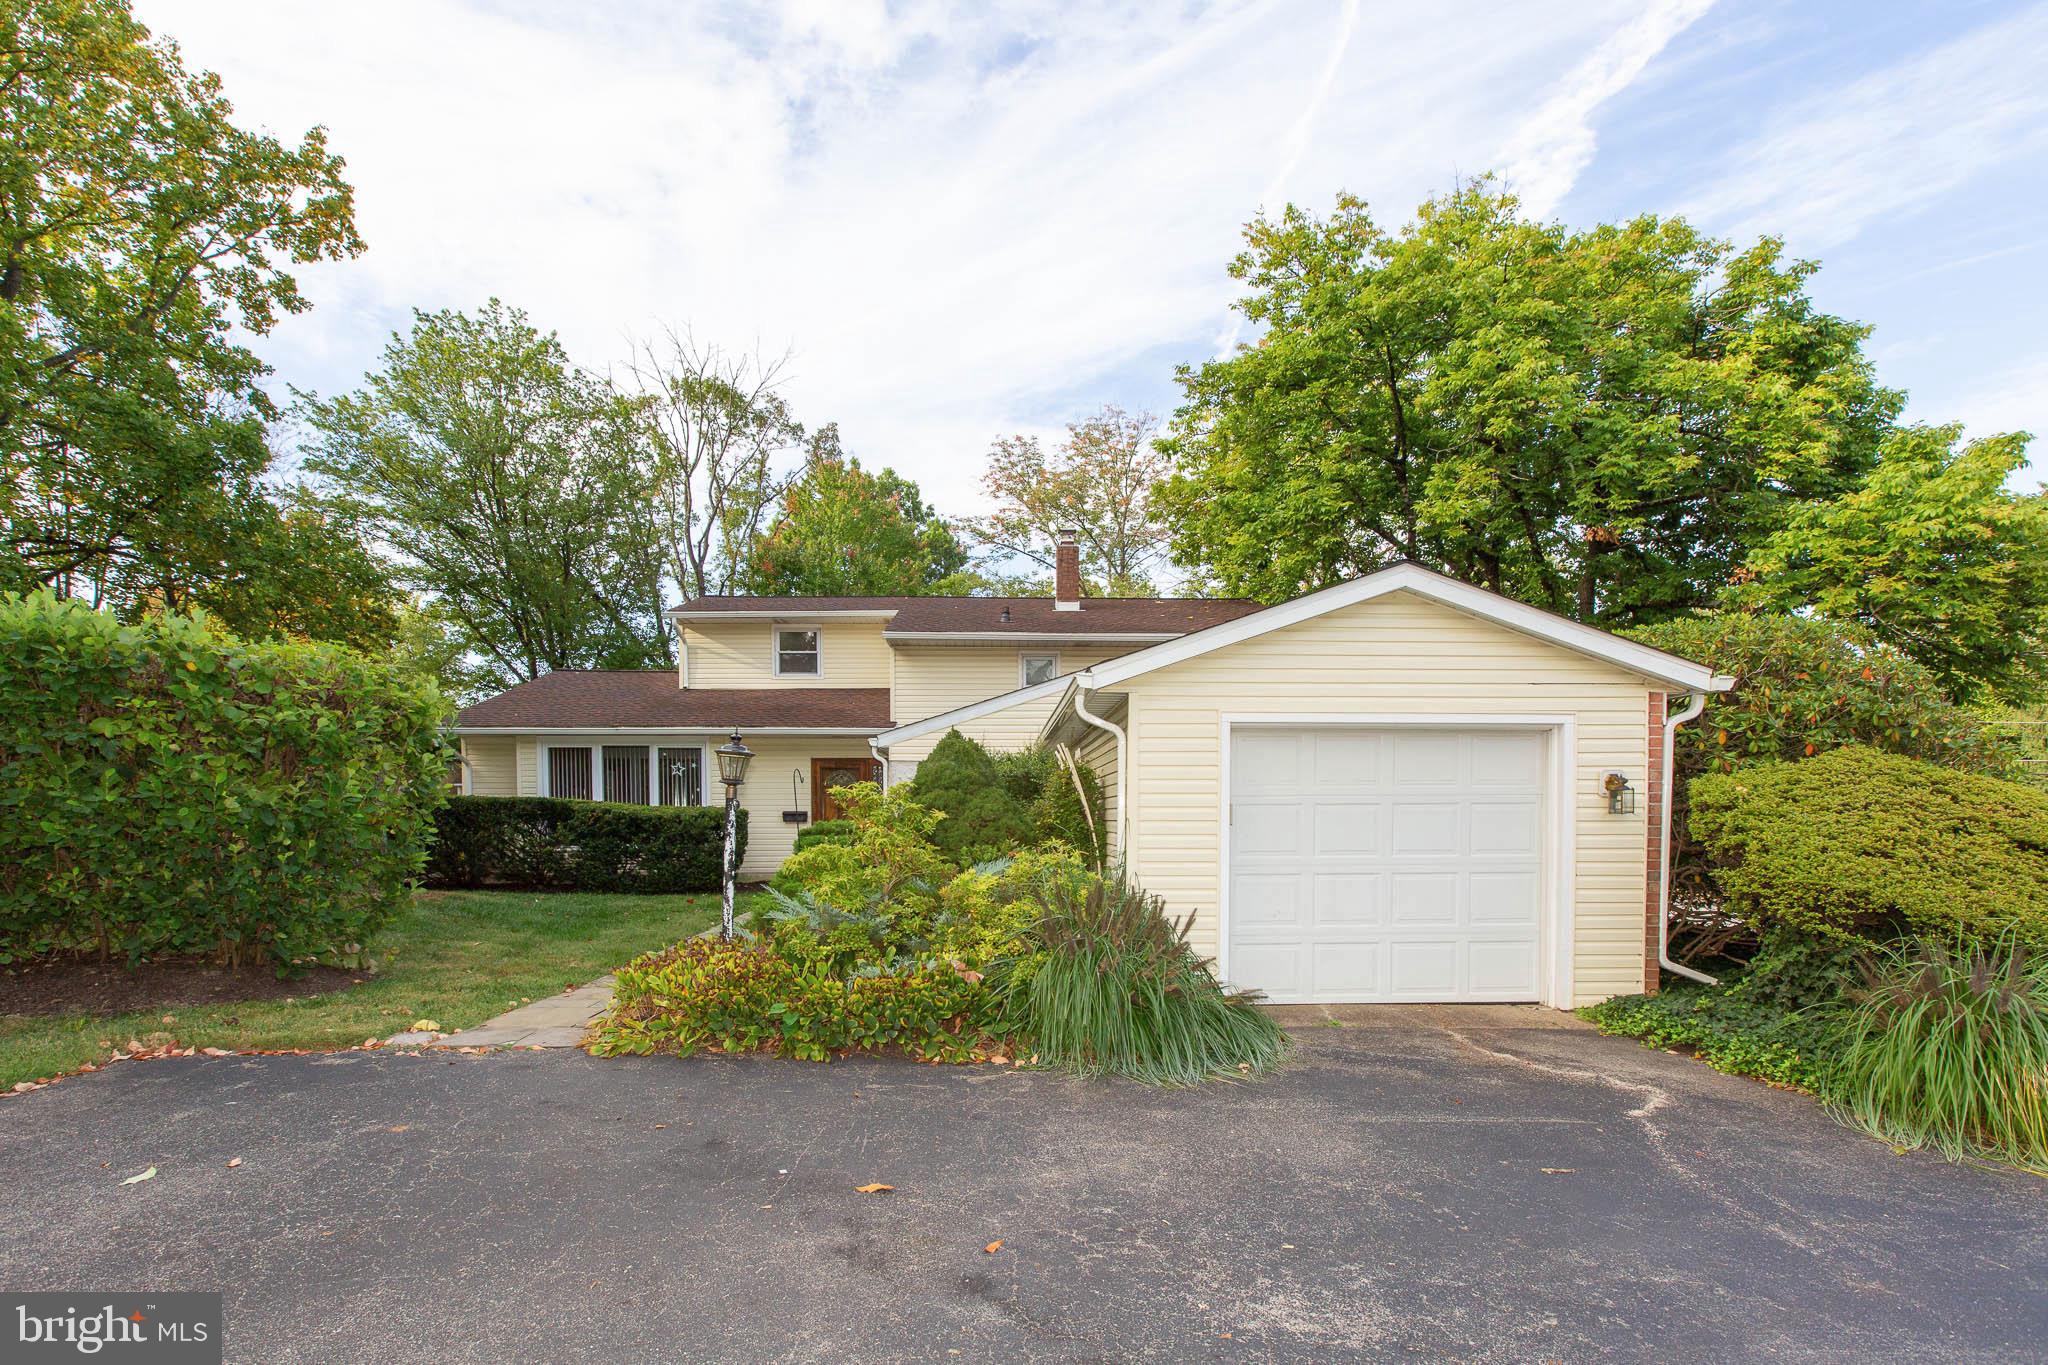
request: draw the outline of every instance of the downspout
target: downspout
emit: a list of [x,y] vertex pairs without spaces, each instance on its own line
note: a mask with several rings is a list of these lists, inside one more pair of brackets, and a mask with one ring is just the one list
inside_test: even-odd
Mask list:
[[1113,723],[1091,713],[1087,708],[1085,688],[1076,687],[1074,695],[1075,715],[1085,723],[1113,735],[1117,748],[1117,787],[1118,820],[1116,831],[1116,855],[1120,861],[1128,858],[1127,830],[1128,820],[1127,782],[1129,767],[1126,750],[1127,738],[1124,730]]
[[881,768],[881,788],[886,791],[890,783],[890,762],[886,746],[877,745],[875,738],[871,737],[868,742],[872,753]]
[[1674,783],[1676,762],[1675,733],[1679,726],[1698,717],[1702,713],[1707,695],[1702,691],[1694,694],[1684,709],[1674,715],[1667,714],[1664,732],[1660,842],[1658,905],[1659,925],[1658,958],[1660,967],[1684,977],[1710,986],[1719,984],[1718,978],[1678,963],[1669,956],[1668,947],[1670,892],[1672,877],[1670,854]]

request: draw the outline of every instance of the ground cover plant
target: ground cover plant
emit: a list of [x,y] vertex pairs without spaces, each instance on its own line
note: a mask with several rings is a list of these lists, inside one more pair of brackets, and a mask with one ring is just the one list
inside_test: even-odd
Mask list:
[[1118,874],[1077,881],[1048,879],[1037,886],[1034,900],[1043,912],[1034,930],[1034,951],[999,962],[994,977],[1004,1029],[1029,1038],[1032,1051],[1045,1063],[1085,1075],[1118,1074],[1157,1084],[1189,1085],[1212,1079],[1234,1079],[1266,1071],[1285,1057],[1290,1045],[1283,1029],[1258,1009],[1256,994],[1224,991],[1186,940],[1187,923],[1169,920],[1162,903]]
[[962,868],[937,841],[949,817],[916,801],[911,788],[861,784],[833,792],[846,809],[850,833],[807,847],[785,862],[736,943],[686,942],[640,958],[618,971],[618,996],[590,1045],[597,1054],[759,1050],[817,1061],[849,1051],[894,1048],[929,1061],[1030,1057],[1086,1074],[1120,1074],[1155,1083],[1180,1084],[1261,1073],[1286,1054],[1285,1034],[1255,1008],[1255,997],[1224,992],[1153,896],[1090,867],[1086,856],[1055,840]]
[[1989,944],[1922,939],[1879,951],[1866,959],[1864,984],[1853,993],[1854,1009],[1843,1028],[1827,1090],[1840,1112],[1875,1136],[1901,1147],[1934,1146],[1952,1160],[1987,1156],[2048,1175],[2048,959],[2010,940]]
[[417,895],[388,925],[367,970],[309,984],[303,993],[184,1002],[177,991],[145,1008],[135,1004],[116,1010],[59,1009],[32,1014],[0,1012],[0,1089],[102,1062],[132,1040],[153,1049],[169,1044],[227,1049],[336,1049],[391,1036],[425,1019],[450,1032],[473,1026],[509,1009],[599,977],[622,960],[699,932],[718,920],[716,896],[630,896],[569,893],[429,892]]

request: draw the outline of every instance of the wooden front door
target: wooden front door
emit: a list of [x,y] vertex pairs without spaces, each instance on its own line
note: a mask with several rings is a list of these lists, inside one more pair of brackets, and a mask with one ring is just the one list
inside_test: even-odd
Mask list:
[[843,818],[844,812],[839,802],[831,797],[829,788],[846,786],[865,781],[880,782],[880,764],[874,758],[853,758],[837,759],[813,758],[811,766],[811,817],[813,821]]

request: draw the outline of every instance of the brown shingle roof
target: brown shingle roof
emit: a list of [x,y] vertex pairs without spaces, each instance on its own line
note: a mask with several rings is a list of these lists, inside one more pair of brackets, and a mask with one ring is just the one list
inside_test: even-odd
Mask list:
[[888,688],[682,689],[673,670],[592,671],[558,670],[462,709],[458,726],[515,729],[606,728],[778,728],[882,730],[891,724]]
[[944,596],[872,597],[727,597],[694,598],[677,609],[682,612],[777,612],[793,617],[840,612],[894,611],[885,629],[892,634],[1130,635],[1180,635],[1232,620],[1261,609],[1258,603],[1235,599],[1156,598],[1083,598],[1079,610],[1062,611],[1047,597],[948,597]]

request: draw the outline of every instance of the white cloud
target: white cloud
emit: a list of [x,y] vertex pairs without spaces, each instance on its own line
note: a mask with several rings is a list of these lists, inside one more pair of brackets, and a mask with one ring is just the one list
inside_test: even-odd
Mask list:
[[1696,4],[1667,5],[1642,18],[1627,0],[1549,0],[1516,6],[1510,23],[1480,1],[1338,10],[1307,0],[1062,7],[1042,0],[964,7],[931,0],[787,0],[775,6],[638,3],[567,7],[460,0],[138,0],[143,20],[183,42],[190,63],[220,71],[241,118],[287,136],[324,122],[356,185],[366,256],[305,274],[316,308],[262,343],[285,381],[331,390],[354,382],[410,308],[469,307],[494,294],[527,309],[593,366],[621,360],[628,336],[675,322],[707,341],[795,351],[790,400],[805,422],[839,421],[851,450],[918,478],[941,507],[968,510],[991,436],[1044,423],[1052,395],[1128,401],[1112,377],[1167,346],[1198,355],[1226,324],[1240,225],[1264,202],[1287,198],[1324,208],[1339,187],[1365,194],[1392,220],[1502,146],[1521,147],[1548,187],[1567,185],[1591,154],[1591,113],[1672,38]]
[[1599,107],[1629,87],[1669,44],[1710,9],[1715,0],[1660,0],[1598,46],[1570,72],[1558,89],[1516,130],[1498,158],[1504,179],[1520,196],[1527,211],[1537,217],[1548,216],[1565,197],[1594,157],[1598,146],[1592,117]]
[[1795,251],[1808,252],[1851,240],[1866,227],[1918,210],[1946,198],[1967,182],[2048,150],[2048,86],[2040,76],[2048,50],[2048,6],[2037,6],[1872,74],[1791,102],[1772,116],[1764,133],[1729,156],[1714,177],[1684,208],[1687,214],[1743,237],[1766,232],[1785,234]]

